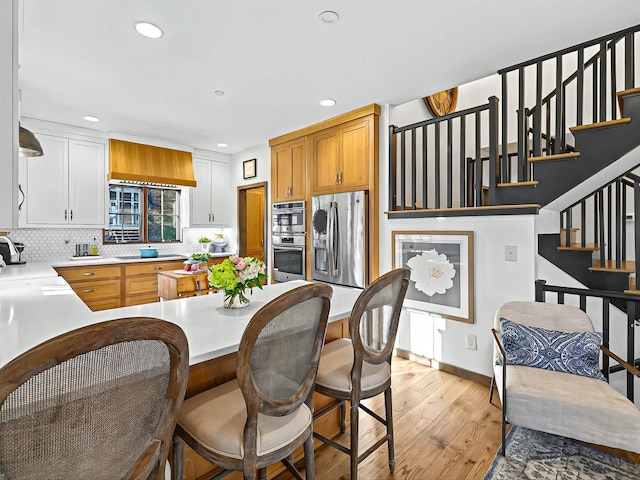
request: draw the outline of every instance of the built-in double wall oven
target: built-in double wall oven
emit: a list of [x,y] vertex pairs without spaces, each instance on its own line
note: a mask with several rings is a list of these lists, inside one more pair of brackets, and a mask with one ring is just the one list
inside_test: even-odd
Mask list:
[[275,203],[272,209],[272,237],[273,259],[273,279],[278,282],[282,282],[294,280],[305,280],[306,248],[305,249],[306,220],[305,201]]

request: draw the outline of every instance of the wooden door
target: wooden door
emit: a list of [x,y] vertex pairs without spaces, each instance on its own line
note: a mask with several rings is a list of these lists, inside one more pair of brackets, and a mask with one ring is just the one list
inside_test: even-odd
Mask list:
[[266,219],[266,194],[267,182],[260,183],[238,187],[238,211],[239,251],[239,256],[253,256],[267,263],[265,246]]
[[265,218],[265,191],[264,187],[258,187],[246,191],[246,204],[247,208],[246,215],[247,222],[246,239],[246,255],[256,257],[264,262],[265,252],[264,253]]

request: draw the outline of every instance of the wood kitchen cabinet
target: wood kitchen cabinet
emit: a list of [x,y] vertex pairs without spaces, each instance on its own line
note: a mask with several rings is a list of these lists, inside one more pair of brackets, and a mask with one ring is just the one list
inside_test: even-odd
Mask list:
[[369,189],[370,171],[373,160],[373,147],[371,143],[373,122],[369,116],[335,127],[318,132],[311,137],[312,150],[311,161],[311,184],[312,194],[320,194],[365,189]]
[[271,159],[272,197],[273,202],[283,202],[297,200],[305,200],[306,194],[305,182],[306,182],[305,168],[306,162],[306,139],[302,138],[277,146],[272,149]]
[[167,271],[180,270],[183,268],[183,260],[174,260],[170,261],[143,262],[132,264],[124,265],[124,290],[123,294],[125,306],[129,306],[155,302],[159,301],[158,290],[158,273]]
[[104,225],[106,172],[105,167],[105,159],[106,143],[67,138],[35,132],[43,148],[45,155],[38,157],[26,157],[21,160],[20,171],[20,184],[24,194],[24,202],[20,208],[19,225],[23,227],[39,227],[71,225],[76,226]]
[[205,227],[217,226],[223,227],[228,225],[229,220],[230,171],[228,162],[211,160],[193,156],[193,163],[194,174],[197,184],[191,191],[191,227]]
[[97,265],[93,266],[63,267],[56,268],[57,273],[64,278],[74,291],[84,302],[93,311],[103,310],[113,308],[117,308],[121,306],[121,267],[112,265]]

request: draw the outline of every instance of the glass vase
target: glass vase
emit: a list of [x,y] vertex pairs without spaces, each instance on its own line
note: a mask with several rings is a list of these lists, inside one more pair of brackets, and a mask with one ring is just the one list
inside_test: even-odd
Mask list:
[[247,307],[251,304],[249,298],[244,295],[244,293],[236,293],[238,294],[229,295],[225,296],[223,304],[224,308],[231,309],[238,309]]

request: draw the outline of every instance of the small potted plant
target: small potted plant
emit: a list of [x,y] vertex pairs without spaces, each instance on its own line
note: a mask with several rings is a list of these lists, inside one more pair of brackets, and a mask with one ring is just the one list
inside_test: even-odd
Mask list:
[[212,240],[208,237],[204,236],[199,238],[198,243],[200,243],[202,251],[207,253],[212,242]]

